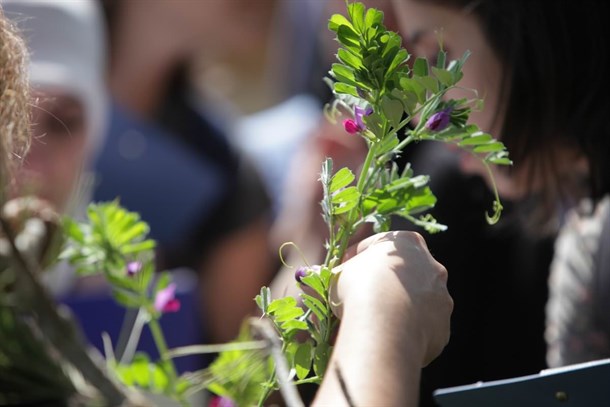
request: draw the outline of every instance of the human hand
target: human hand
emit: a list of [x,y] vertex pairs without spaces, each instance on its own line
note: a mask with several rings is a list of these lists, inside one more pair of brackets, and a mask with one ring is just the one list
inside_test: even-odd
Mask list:
[[331,292],[332,301],[335,305],[334,313],[343,320],[351,318],[368,318],[372,329],[377,329],[380,336],[388,333],[404,335],[408,341],[408,346],[416,346],[420,350],[422,367],[438,356],[449,340],[450,326],[450,317],[453,307],[453,302],[447,290],[447,270],[432,257],[422,236],[413,232],[388,232],[374,235],[351,248],[346,255],[347,260],[341,267],[341,271]]

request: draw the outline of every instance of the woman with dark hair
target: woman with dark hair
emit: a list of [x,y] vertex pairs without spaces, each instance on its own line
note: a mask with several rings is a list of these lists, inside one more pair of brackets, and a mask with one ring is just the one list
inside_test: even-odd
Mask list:
[[[427,2],[412,0],[394,0],[409,51],[417,55],[434,59],[440,46],[455,60],[467,50],[473,52],[464,68],[463,89],[447,96],[473,96],[472,88],[485,100],[485,108],[471,117],[482,129],[500,137],[509,149],[514,167],[495,171],[500,193],[513,204],[503,222],[492,232],[472,220],[472,206],[485,201],[486,189],[471,177],[474,173],[486,177],[470,155],[461,156],[455,164],[436,171],[439,195],[463,195],[459,201],[440,196],[437,218],[450,224],[449,233],[428,238],[432,252],[451,271],[450,290],[456,301],[451,343],[441,357],[423,377],[424,391],[423,400],[429,402],[429,391],[438,387],[526,374],[544,368],[544,304],[547,287],[545,265],[548,252],[544,247],[549,239],[538,240],[537,235],[562,227],[551,269],[547,315],[548,364],[554,365],[610,357],[610,321],[605,317],[610,277],[608,232],[608,202],[610,191],[610,137],[607,117],[608,61],[608,27],[602,1],[536,1],[438,0]],[[528,234],[514,219],[526,213]],[[430,155],[419,159],[431,171]],[[476,207],[478,217],[485,207]],[[457,218],[453,224],[447,217]]]

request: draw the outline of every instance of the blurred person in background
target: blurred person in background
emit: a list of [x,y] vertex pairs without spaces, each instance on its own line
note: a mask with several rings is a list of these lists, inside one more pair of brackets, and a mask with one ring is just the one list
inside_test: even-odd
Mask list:
[[95,165],[97,179],[94,200],[120,199],[122,205],[141,214],[151,227],[151,236],[159,242],[159,267],[164,268],[187,267],[197,271],[199,278],[199,297],[208,341],[227,341],[236,335],[242,320],[254,308],[253,297],[272,277],[272,264],[269,245],[270,206],[266,191],[255,169],[234,150],[227,139],[227,130],[223,126],[223,106],[204,104],[191,77],[191,70],[198,57],[216,58],[218,53],[243,51],[255,46],[272,6],[272,1],[257,2],[239,1],[121,1],[105,0],[101,2],[105,12],[110,44],[108,82],[112,97],[110,122],[106,143]]
[[[90,197],[90,164],[103,142],[107,100],[104,81],[105,45],[103,25],[97,4],[92,1],[69,2],[36,0],[1,0],[6,17],[17,25],[23,36],[30,53],[29,76],[33,96],[32,111],[33,134],[31,147],[16,178],[17,182],[15,194],[19,196],[32,194],[47,201],[58,211],[75,216],[81,216]],[[43,276],[55,295],[65,295],[73,286],[74,279],[70,268],[61,265]]]
[[[419,143],[409,147],[397,161],[401,167],[411,162],[416,173],[431,174],[431,187],[438,197],[437,206],[432,212],[439,221],[450,226],[447,232],[425,236],[431,251],[438,260],[448,265],[451,275],[449,286],[456,296],[452,340],[441,356],[423,372],[422,404],[430,405],[432,391],[436,388],[514,376],[538,371],[545,367],[545,345],[543,337],[548,268],[552,251],[552,237],[529,236],[522,224],[520,217],[509,202],[503,201],[505,208],[500,225],[487,226],[484,215],[494,197],[479,174],[465,174],[460,170],[458,155],[439,144]],[[288,266],[300,266],[305,260],[312,265],[323,260],[327,228],[320,215],[321,186],[318,179],[322,161],[329,156],[334,159],[334,168],[348,167],[357,172],[366,152],[366,147],[360,138],[349,137],[341,125],[333,125],[322,117],[319,124],[304,141],[292,160],[283,193],[283,201],[274,230],[274,238],[278,245],[286,241],[294,241],[300,250],[285,249]],[[405,47],[416,56],[427,56],[432,62],[438,50],[438,39],[433,29],[418,43],[406,35]],[[398,27],[395,12],[390,1],[369,1],[366,6],[379,8],[385,12],[384,24],[389,28],[406,34],[407,27]],[[285,266],[274,281],[271,292],[280,295],[294,286],[293,270]],[[336,45],[327,29],[320,41],[326,50],[324,64],[328,70],[333,60]],[[333,13],[344,13],[344,2],[328,1],[323,12],[324,20]],[[412,225],[401,219],[394,219],[392,229],[414,229]],[[493,280],[489,278],[489,264],[494,264]],[[451,52],[450,57],[459,58],[459,50]],[[517,296],[523,299],[517,304],[510,300]],[[476,44],[458,44],[469,49]],[[466,64],[466,70],[474,57],[483,58],[476,54]],[[363,230],[360,239],[372,231]],[[481,95],[486,95],[484,88],[479,90]]]
[[[600,1],[568,2],[439,0],[435,1],[399,0],[393,1],[409,51],[434,62],[441,43],[450,60],[460,58],[467,49],[473,52],[464,67],[460,90],[447,96],[473,96],[468,89],[476,89],[485,100],[485,108],[471,117],[483,130],[500,138],[507,146],[515,166],[495,171],[497,184],[506,209],[498,226],[486,226],[483,216],[492,200],[487,177],[475,158],[433,146],[419,149],[413,159],[415,170],[432,175],[432,187],[439,199],[433,216],[449,226],[449,231],[426,238],[432,253],[450,271],[449,289],[455,300],[451,342],[440,357],[422,374],[422,405],[432,405],[431,392],[436,388],[536,373],[547,366],[610,356],[607,317],[608,270],[597,259],[610,252],[600,236],[601,225],[608,222],[607,195],[610,191],[609,148],[606,101],[608,52],[607,29]],[[550,282],[548,278],[555,234],[561,227],[561,237],[556,246]],[[565,221],[575,217],[587,220],[582,224]],[[547,359],[544,321],[550,353]],[[590,56],[590,63],[580,64],[583,56]],[[588,198],[583,208],[578,208],[582,198]]]

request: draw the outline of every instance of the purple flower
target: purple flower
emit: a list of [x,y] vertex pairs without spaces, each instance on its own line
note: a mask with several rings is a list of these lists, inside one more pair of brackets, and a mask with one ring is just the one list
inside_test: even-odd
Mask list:
[[294,275],[296,280],[300,283],[302,280],[302,278],[307,276],[308,274],[308,270],[310,270],[306,267],[302,266],[297,268]]
[[298,267],[296,271],[295,272],[295,278],[299,283],[302,282],[302,278],[307,276],[311,270],[311,272],[314,272],[319,273],[319,271],[321,267],[318,265],[314,265],[309,267],[303,266]]
[[443,130],[449,125],[451,117],[451,108],[447,108],[435,113],[431,116],[430,116],[425,125],[427,129],[431,131],[438,132]]
[[171,283],[166,287],[158,291],[155,297],[154,303],[154,307],[156,311],[164,313],[175,312],[179,311],[180,307],[180,301],[175,298],[176,283]]
[[126,269],[127,275],[131,277],[134,276],[141,271],[142,267],[142,263],[138,261],[132,261],[127,264]]
[[363,121],[363,117],[371,115],[373,113],[373,109],[370,106],[365,109],[358,106],[356,106],[354,110],[354,119],[347,119],[343,121],[344,129],[350,134],[355,134],[366,130],[366,126]]
[[356,106],[354,112],[356,124],[363,130],[367,128],[363,121],[363,116],[368,116],[372,114],[374,110],[370,107],[365,108],[367,109],[360,108],[362,107]]

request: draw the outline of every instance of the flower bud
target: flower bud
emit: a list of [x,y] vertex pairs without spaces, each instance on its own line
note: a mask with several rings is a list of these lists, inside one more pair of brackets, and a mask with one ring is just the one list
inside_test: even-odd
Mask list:
[[439,132],[445,129],[449,125],[451,117],[451,108],[448,108],[435,113],[431,116],[430,116],[425,125],[428,130],[435,132]]
[[350,134],[355,134],[361,131],[361,129],[355,121],[351,119],[347,119],[343,120],[343,125],[346,131]]
[[163,313],[175,312],[179,311],[181,305],[179,300],[175,298],[176,283],[171,283],[166,287],[158,291],[155,297],[154,303],[154,307],[156,311]]
[[134,276],[141,271],[142,265],[142,263],[138,261],[132,261],[127,264],[126,269],[127,275],[131,277]]
[[303,266],[297,268],[294,275],[297,282],[302,282],[302,278],[308,275],[308,268]]

